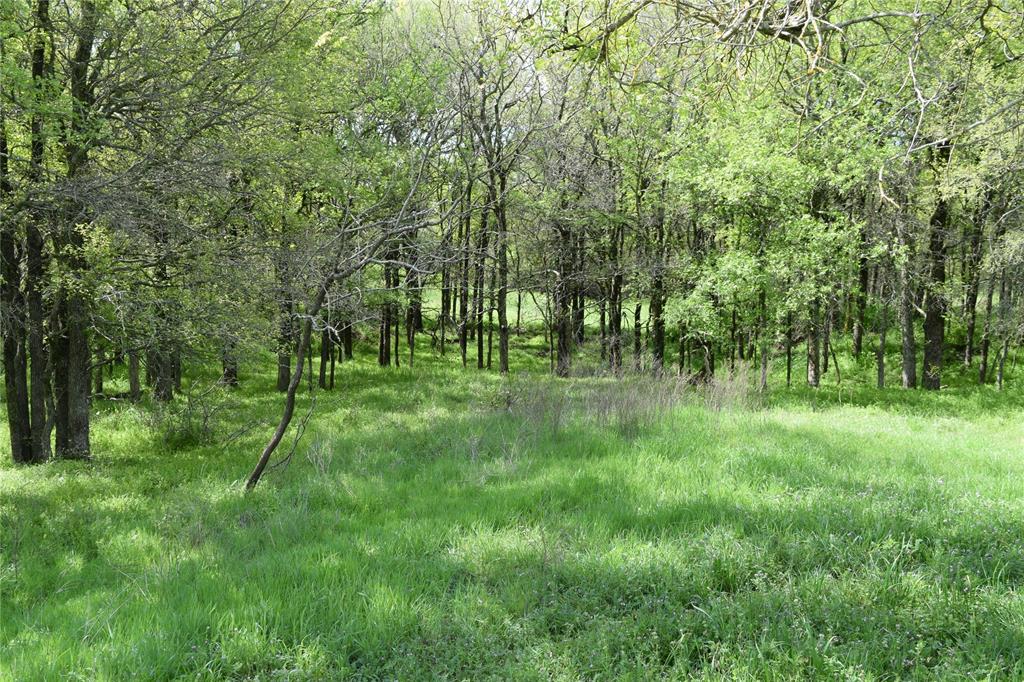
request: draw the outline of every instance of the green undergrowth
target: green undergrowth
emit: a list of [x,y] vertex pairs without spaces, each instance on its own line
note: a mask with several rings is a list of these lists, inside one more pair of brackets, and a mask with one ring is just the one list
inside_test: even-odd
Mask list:
[[460,367],[456,354],[439,361],[426,347],[413,368],[379,370],[368,353],[339,367],[336,390],[300,395],[295,425],[309,417],[301,443],[287,439],[259,489],[246,496],[240,487],[281,407],[270,376],[246,367],[240,390],[198,388],[168,409],[103,400],[96,407],[93,460],[15,469],[4,456],[0,477],[0,678],[13,680],[242,679],[790,679],[1021,678],[1024,674],[1024,416],[1020,392],[958,386],[937,394],[872,389],[851,364],[839,387],[827,377],[820,391],[777,388],[759,397],[739,378],[699,390],[675,379],[546,378],[543,338],[519,343],[512,379]]

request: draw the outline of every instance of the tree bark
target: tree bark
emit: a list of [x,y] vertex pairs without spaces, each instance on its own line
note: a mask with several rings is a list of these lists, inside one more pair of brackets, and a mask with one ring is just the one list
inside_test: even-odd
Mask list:
[[329,347],[330,353],[329,386],[328,384],[329,391],[335,389],[335,381],[336,361],[342,353],[332,334],[332,341]]
[[810,305],[807,341],[807,382],[810,387],[817,388],[820,384],[820,339],[819,335],[820,315],[820,302],[815,298]]
[[469,319],[469,281],[471,230],[472,222],[471,202],[473,186],[473,181],[471,177],[467,182],[464,204],[465,218],[463,222],[463,230],[461,248],[460,289],[459,294],[459,342],[461,359],[463,367],[467,367]]
[[901,354],[902,366],[901,371],[902,385],[904,389],[915,389],[917,385],[916,352],[916,343],[914,325],[913,295],[906,263],[898,267],[899,299],[899,319],[901,334]]
[[342,331],[342,341],[344,353],[344,360],[352,360],[354,356],[353,328],[351,324],[347,324]]
[[1000,351],[997,357],[996,376],[996,388],[1001,391],[1003,387],[1005,371],[1005,365],[1009,350],[1011,332],[1009,328],[1013,294],[1007,275],[1007,271],[1003,269],[1001,276],[999,303],[999,316],[1003,337]]
[[[0,220],[0,304],[2,319],[0,326],[5,332],[3,339],[3,359],[7,420],[13,461],[17,463],[28,463],[34,460],[33,454],[28,382],[28,347],[25,333],[26,321],[25,301],[23,293],[18,238],[15,225],[9,220]],[[6,124],[5,94],[0,88],[0,203],[13,192],[9,177],[9,151]],[[3,36],[0,36],[0,60],[4,53]]]
[[620,224],[613,228],[610,241],[609,256],[609,263],[612,271],[608,307],[608,334],[609,362],[611,370],[615,373],[620,373],[622,366],[622,301],[624,278],[620,261],[624,245],[624,229]]
[[881,307],[879,322],[879,339],[878,346],[876,350],[876,373],[877,387],[882,390],[885,386],[885,359],[886,339],[888,328],[888,306],[883,300]]
[[286,391],[290,381],[291,346],[293,341],[292,307],[290,301],[281,301],[280,308],[279,333],[277,347],[277,391]]
[[787,311],[786,328],[786,384],[788,389],[791,385],[792,375],[792,359],[793,337],[792,313]]
[[498,277],[497,300],[499,335],[499,370],[501,374],[509,374],[509,328],[507,312],[508,282],[508,234],[506,209],[505,205],[507,188],[505,175],[500,175],[496,219],[498,231],[497,238]]
[[141,390],[139,372],[139,356],[137,350],[131,350],[128,354],[129,395],[130,399],[134,404],[141,400]]
[[312,327],[312,319],[319,314],[326,296],[327,287],[322,287],[313,300],[302,325],[301,338],[298,346],[294,369],[291,375],[285,398],[285,405],[282,416],[270,440],[263,450],[257,464],[246,481],[246,489],[251,490],[257,485],[274,451],[280,443],[289,425],[294,413],[295,399],[301,380],[305,361],[304,354],[309,345]]
[[222,355],[222,368],[221,383],[226,386],[237,387],[239,380],[239,374],[238,359],[234,340],[229,339],[224,344]]
[[[730,352],[729,363],[730,371],[735,370],[735,364],[737,345],[737,314],[735,300],[732,306],[731,313],[730,336],[729,340]],[[740,341],[740,347],[742,347],[742,341]]]
[[160,345],[151,355],[148,368],[154,378],[153,389],[153,398],[160,402],[168,402],[173,399],[174,391],[174,375],[173,360],[170,350]]
[[763,394],[767,389],[768,368],[769,354],[769,347],[767,325],[766,293],[763,287],[759,290],[759,302],[758,334],[761,342],[760,349],[760,374],[759,389]]
[[969,226],[970,231],[967,241],[967,256],[965,260],[965,275],[967,287],[964,304],[964,315],[966,324],[965,345],[963,360],[963,364],[966,369],[971,366],[976,349],[975,344],[978,294],[980,287],[981,261],[982,251],[982,237],[991,202],[990,193],[986,193],[979,208]]
[[[400,367],[400,348],[401,326],[401,317],[398,313],[397,305],[389,304],[393,327],[393,342],[394,348],[393,355],[393,359],[395,367]],[[393,276],[393,284],[397,291],[398,285],[398,274],[396,269]]]
[[861,242],[858,272],[858,284],[855,296],[855,316],[853,330],[853,350],[855,358],[860,359],[863,348],[863,339],[865,332],[865,315],[867,303],[867,297],[869,273],[869,267],[867,255],[868,243],[866,228],[861,231]]
[[496,303],[497,274],[495,266],[490,268],[490,276],[487,315],[487,336],[486,367],[489,371],[492,367],[493,339],[494,324],[493,320]]
[[570,298],[572,294],[571,230],[564,226],[559,226],[558,231],[559,242],[558,247],[558,273],[555,285],[555,308],[554,312],[555,330],[557,337],[557,351],[555,371],[556,375],[562,377],[568,377],[571,366],[571,353],[573,340]]
[[583,229],[578,229],[575,234],[573,290],[573,320],[574,344],[582,346],[585,342],[585,280],[584,275],[586,268],[585,233]]
[[988,381],[989,365],[989,358],[991,342],[991,330],[992,312],[994,293],[994,278],[989,276],[986,297],[984,324],[980,350],[979,379],[979,384],[984,384]]
[[[60,359],[62,385],[55,389],[63,400],[57,425],[58,456],[67,459],[86,459],[90,457],[91,359],[89,331],[90,324],[89,301],[80,285],[61,289],[59,312],[62,316],[60,322],[66,353]],[[94,96],[88,76],[94,48],[97,18],[95,1],[83,0],[80,6],[80,19],[76,33],[76,47],[69,64],[69,87],[74,115],[65,130],[64,147],[68,179],[75,179],[84,170],[88,161],[88,148],[82,141],[88,137],[88,109]],[[62,255],[69,277],[81,283],[87,265],[82,255],[84,240],[82,232],[78,227],[80,208],[72,201],[64,217],[63,228],[57,234],[57,253]],[[60,433],[62,426],[67,429],[64,434]]]
[[701,369],[698,374],[698,378],[702,381],[706,382],[714,378],[716,366],[715,350],[714,346],[707,336],[701,335],[700,340],[701,348],[703,356]]
[[[449,313],[452,306],[451,268],[449,264],[449,259],[451,255],[451,230],[445,228],[441,246],[442,259],[441,274],[441,301],[437,327],[439,335],[439,350],[441,357],[445,355],[447,342],[446,335],[449,318]],[[459,229],[461,229],[461,221],[459,221]]]
[[[945,294],[943,289],[946,279],[947,242],[946,235],[949,219],[948,204],[944,198],[940,198],[930,220],[931,228],[928,253],[929,261],[929,286],[926,293],[924,329],[923,376],[921,384],[925,390],[938,390],[941,385],[941,373],[943,360],[946,307]],[[948,148],[944,156],[948,159]]]
[[333,355],[332,346],[332,340],[329,325],[325,324],[321,334],[320,347],[320,358],[318,382],[319,389],[328,389],[327,369]]
[[[50,455],[50,424],[47,412],[50,370],[45,328],[45,315],[42,292],[46,269],[42,225],[45,218],[37,207],[31,211],[26,229],[26,245],[27,259],[25,289],[28,313],[28,328],[27,335],[30,361],[29,390],[31,417],[32,462],[46,461]],[[50,30],[49,0],[39,0],[36,4],[36,32],[33,37],[32,58],[32,80],[38,92],[43,88],[47,67],[46,52],[47,38],[43,32]],[[44,121],[41,112],[33,111],[30,122],[30,161],[29,176],[33,185],[37,186],[42,182],[45,151]]]
[[634,305],[633,326],[633,363],[635,372],[639,372],[642,370],[643,358],[643,340],[642,336],[643,332],[642,319],[642,304],[638,302]]
[[821,337],[822,339],[822,367],[821,374],[823,375],[828,373],[830,365],[832,325],[833,321],[833,307],[830,301],[826,309]]
[[486,267],[486,260],[489,247],[489,227],[488,222],[489,210],[486,206],[482,211],[480,229],[477,245],[477,250],[474,275],[474,322],[476,331],[477,353],[477,368],[483,370],[485,365],[484,346],[485,342],[484,335],[484,308],[486,279],[485,275]]
[[665,211],[665,205],[667,190],[667,180],[663,179],[660,188],[660,199],[655,221],[655,260],[651,283],[650,311],[652,356],[653,371],[657,376],[662,373],[664,363],[666,334],[664,315],[664,309],[666,300],[665,283],[665,271],[667,267]]

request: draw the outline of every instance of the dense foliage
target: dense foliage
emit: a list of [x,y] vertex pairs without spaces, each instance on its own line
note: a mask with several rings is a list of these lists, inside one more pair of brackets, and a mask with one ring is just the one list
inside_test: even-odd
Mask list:
[[609,371],[677,371],[707,381],[724,362],[759,366],[763,391],[773,362],[784,360],[792,383],[795,347],[806,348],[806,382],[816,387],[839,353],[874,354],[879,388],[886,384],[886,334],[899,335],[902,387],[939,389],[950,373],[975,372],[980,383],[1004,384],[1007,359],[1021,337],[1021,48],[1021,10],[996,3],[933,3],[875,10],[857,3],[775,3],[738,10],[724,3],[510,4],[179,3],[5,1],[0,16],[0,190],[5,397],[13,458],[30,463],[59,457],[89,457],[90,406],[109,364],[127,364],[130,400],[142,397],[141,370],[157,401],[170,401],[180,389],[183,365],[221,360],[225,384],[238,383],[238,361],[275,349],[286,413],[251,482],[287,430],[307,358],[320,347],[320,386],[330,386],[326,368],[357,339],[376,333],[381,366],[414,361],[417,332],[430,332],[435,353],[457,345],[463,363],[490,368],[496,339],[497,369],[508,373],[509,340],[525,299],[543,308],[553,372],[566,377],[592,318]]
[[[505,0],[0,0],[0,312],[4,423],[0,425],[0,640],[0,676],[110,678],[556,677],[1022,677],[1021,635],[1018,469],[1020,390],[1015,366],[1024,328],[1024,11],[1019,0]],[[298,451],[309,459],[301,475],[287,467]]]

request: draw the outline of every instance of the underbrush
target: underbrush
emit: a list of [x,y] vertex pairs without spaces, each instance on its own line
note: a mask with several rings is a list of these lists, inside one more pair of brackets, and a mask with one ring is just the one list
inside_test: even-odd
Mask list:
[[[314,416],[288,464],[274,467],[253,494],[241,488],[281,404],[270,377],[255,377],[239,391],[210,393],[206,406],[182,400],[166,408],[184,425],[165,429],[148,404],[98,406],[94,460],[0,470],[0,678],[16,680],[239,679],[266,680],[367,679],[1021,679],[1024,659],[1024,489],[1024,418],[1013,397],[967,392],[870,402],[867,389],[757,392],[744,371],[702,386],[689,379],[593,376],[555,380],[537,373],[502,378],[423,357],[414,369],[381,371],[369,360],[341,365],[338,392],[318,392]],[[304,391],[295,414],[305,416],[313,398]]]

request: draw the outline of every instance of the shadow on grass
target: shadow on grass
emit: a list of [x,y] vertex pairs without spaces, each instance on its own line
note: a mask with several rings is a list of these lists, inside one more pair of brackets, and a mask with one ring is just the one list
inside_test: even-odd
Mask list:
[[[253,495],[243,496],[237,487],[263,436],[253,432],[228,449],[208,445],[179,452],[142,453],[130,449],[138,438],[108,439],[109,454],[88,465],[62,463],[4,474],[2,507],[4,665],[24,679],[93,671],[97,677],[207,677],[518,678],[724,675],[822,678],[850,673],[882,677],[986,674],[1015,677],[1024,658],[1024,625],[1016,592],[1024,580],[1020,496],[999,485],[998,476],[1020,474],[1019,463],[944,483],[917,462],[923,443],[906,459],[868,447],[811,420],[790,424],[772,412],[717,415],[685,405],[640,437],[624,437],[608,425],[573,419],[553,424],[500,410],[499,379],[483,374],[457,378],[439,366],[388,372],[357,365],[346,369],[346,390],[320,396],[315,424],[288,469],[275,471]],[[241,394],[226,429],[275,415],[279,396]],[[303,459],[310,443],[321,442],[326,456],[316,465]],[[939,472],[954,467],[952,451],[936,454]],[[984,486],[985,497],[968,496],[973,484]],[[915,415],[933,414],[925,398]]]

